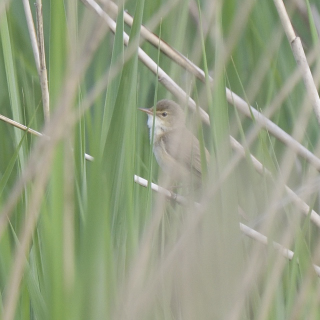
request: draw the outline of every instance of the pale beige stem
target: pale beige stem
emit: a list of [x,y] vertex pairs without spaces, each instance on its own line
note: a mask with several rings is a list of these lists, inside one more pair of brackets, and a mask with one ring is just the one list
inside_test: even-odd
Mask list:
[[0,120],[1,120],[14,126],[15,127],[28,132],[37,136],[42,136],[42,134],[41,133],[37,131],[27,127],[27,126],[20,124],[20,123],[13,120],[0,114]]
[[48,81],[45,56],[44,40],[43,23],[42,4],[42,0],[36,0],[36,8],[37,26],[38,36],[39,58],[40,62],[39,71],[39,75],[42,94],[42,98],[44,115],[45,121],[49,121],[50,117],[49,96]]
[[314,110],[318,122],[320,125],[320,100],[318,92],[316,87],[314,81],[311,71],[306,58],[300,38],[296,36],[289,17],[286,10],[285,6],[282,0],[274,0],[274,3],[277,10],[283,27],[286,34],[292,50],[295,59],[298,67],[300,69],[301,73],[309,98]]
[[36,33],[34,25],[31,11],[29,1],[27,0],[22,0],[24,8],[25,14],[26,19],[32,47],[33,53],[38,74],[40,74],[40,68],[39,51]]
[[36,4],[36,8],[37,24],[38,37],[37,37],[31,12],[30,5],[28,0],[23,0],[24,9],[29,33],[33,52],[34,57],[37,70],[40,81],[42,96],[43,108],[45,121],[48,121],[50,117],[49,102],[49,93],[48,86],[47,73],[45,59],[44,41],[43,30],[42,5],[41,0],[37,0]]
[[[50,139],[50,137],[46,136],[41,133],[22,124],[4,116],[0,114],[0,120],[1,120],[14,126],[15,127],[28,132],[39,137],[45,136],[48,139]],[[85,159],[89,161],[93,161],[95,159],[90,155],[85,153]]]

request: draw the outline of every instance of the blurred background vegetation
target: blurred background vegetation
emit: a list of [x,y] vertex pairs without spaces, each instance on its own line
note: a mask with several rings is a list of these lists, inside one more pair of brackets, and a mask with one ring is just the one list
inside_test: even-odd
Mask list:
[[[50,99],[50,120],[45,124],[40,83],[35,62],[23,4],[20,0],[1,0],[0,8],[0,114],[45,134],[42,138],[20,130],[5,122],[0,121],[0,319],[319,319],[319,279],[312,265],[319,263],[319,226],[310,221],[310,214],[305,216],[285,191],[285,185],[296,191],[313,210],[319,211],[317,169],[266,130],[260,128],[256,119],[246,117],[225,99],[225,86],[236,93],[317,156],[319,152],[318,136],[319,128],[301,79],[284,91],[294,76],[297,66],[273,1],[249,0],[152,0],[129,0],[116,4],[135,18],[132,29],[123,22],[123,10],[116,16],[105,7],[106,1],[98,2],[106,13],[117,20],[117,31],[115,36],[99,16],[81,1],[48,0],[43,2],[43,27]],[[215,79],[212,86],[206,85],[141,38],[140,46],[188,95],[210,115],[211,125],[202,124],[205,144],[212,154],[212,169],[202,206],[181,206],[134,182],[134,174],[159,183],[162,175],[150,148],[145,115],[136,111],[140,107],[152,107],[155,101],[165,98],[173,99],[186,106],[169,92],[137,57],[138,38],[141,23]],[[295,31],[302,41],[306,55],[315,57],[309,63],[319,89],[319,61],[320,3],[315,0],[287,0],[285,4]],[[239,232],[240,221],[268,236],[266,246]],[[227,139],[230,134],[246,147],[247,156],[238,160]],[[255,171],[249,156],[250,151],[273,175],[272,179]],[[274,240],[296,253],[291,261],[273,249]],[[129,48],[123,46],[122,30],[130,34]],[[34,0],[29,2],[35,24],[36,20]],[[85,161],[84,153],[94,156],[94,161]]]

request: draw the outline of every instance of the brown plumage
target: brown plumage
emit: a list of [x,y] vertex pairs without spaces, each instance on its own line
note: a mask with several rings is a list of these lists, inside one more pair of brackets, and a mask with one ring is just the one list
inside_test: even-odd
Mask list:
[[[201,181],[202,172],[201,165],[200,145],[198,139],[185,127],[185,114],[179,105],[170,100],[160,100],[156,106],[156,114],[153,144],[153,151],[158,163],[163,170],[173,178],[180,180],[191,179],[191,175],[196,180]],[[148,125],[150,133],[150,140],[152,140],[153,116],[153,108],[148,109],[140,109],[148,114]],[[205,148],[206,157],[207,163],[209,159],[209,153]]]

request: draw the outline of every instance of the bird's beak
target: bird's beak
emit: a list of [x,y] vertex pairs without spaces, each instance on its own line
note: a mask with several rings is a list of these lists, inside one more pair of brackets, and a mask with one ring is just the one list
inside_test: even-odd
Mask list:
[[151,108],[138,108],[139,110],[144,112],[150,115],[153,115],[153,109]]

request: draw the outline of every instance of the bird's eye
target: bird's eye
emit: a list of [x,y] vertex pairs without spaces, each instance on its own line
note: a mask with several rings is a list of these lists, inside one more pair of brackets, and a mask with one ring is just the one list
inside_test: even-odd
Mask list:
[[167,112],[163,112],[162,115],[164,117],[168,116],[167,115]]

